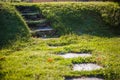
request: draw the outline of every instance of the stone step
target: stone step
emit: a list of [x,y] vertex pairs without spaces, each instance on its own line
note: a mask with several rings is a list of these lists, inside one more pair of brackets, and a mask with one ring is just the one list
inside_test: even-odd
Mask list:
[[89,71],[101,69],[104,67],[98,65],[94,63],[83,63],[79,64],[74,64],[73,67],[73,71]]
[[50,40],[58,40],[60,38],[56,37],[51,37],[53,38],[39,38],[42,40],[47,40],[45,41]]
[[38,10],[37,9],[31,6],[19,6],[15,8],[17,8],[17,10],[19,10],[21,12],[26,13],[30,12],[34,12]]
[[44,19],[46,18],[42,15],[37,14],[35,15],[22,15],[26,21],[35,21]]
[[22,13],[22,16],[28,16],[39,15],[41,13],[37,12],[30,12],[28,13]]
[[74,78],[67,78],[64,80],[105,80],[103,78],[91,77],[86,77],[76,78],[72,77]]
[[41,29],[37,30],[33,30],[31,34],[32,34],[33,37],[41,38],[39,37],[44,38],[48,38],[52,37],[56,35],[56,31],[52,29]]
[[32,30],[40,29],[49,28],[50,27],[51,28],[49,23],[47,22],[43,23],[33,24],[28,24],[29,28]]
[[26,10],[28,9],[19,11],[21,13],[30,13],[39,12],[36,10],[37,11],[33,10]]
[[43,19],[39,20],[31,20],[25,21],[29,24],[41,24],[47,22],[47,20],[46,19]]
[[34,32],[46,31],[52,31],[54,29],[36,29],[38,30],[34,30]]
[[70,58],[83,57],[89,57],[93,56],[89,53],[68,53],[64,54],[60,54],[58,55],[64,58]]
[[41,28],[34,30],[30,31],[33,33],[38,32],[44,32],[49,31],[53,31],[53,28],[47,27],[43,28]]

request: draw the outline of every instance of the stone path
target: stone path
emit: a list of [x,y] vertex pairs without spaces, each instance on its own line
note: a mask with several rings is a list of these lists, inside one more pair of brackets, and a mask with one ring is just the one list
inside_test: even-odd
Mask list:
[[[73,66],[72,70],[75,71],[89,71],[101,69],[104,67],[98,65],[94,63],[82,63],[80,64],[73,64]],[[61,54],[57,55],[60,56],[66,59],[71,58],[75,58],[80,57],[84,58],[84,57],[88,58],[86,57],[92,57],[92,54],[88,53],[66,53],[65,54]],[[64,80],[103,80],[105,79],[94,77],[86,77],[82,78],[84,77],[78,78],[73,78],[75,77],[71,78],[67,78]]]
[[[52,36],[56,34],[56,32],[51,26],[50,21],[46,20],[41,11],[40,13],[38,9],[37,11],[35,8],[28,6],[20,6],[16,8],[18,9],[18,10],[24,18],[26,22],[31,30],[31,34],[35,37],[42,37],[44,38],[48,36]],[[96,64],[90,63],[83,63],[81,64],[73,64],[73,71],[90,71],[103,68],[103,67],[100,66]],[[58,55],[64,58],[70,58],[85,57],[89,57],[93,56],[89,53],[68,53],[64,54],[60,54]],[[94,77],[90,77],[89,79],[89,77],[81,78],[76,78],[72,77],[74,78],[64,79],[67,80],[104,80],[99,78]],[[58,48],[55,46],[56,47],[52,46],[51,46],[51,48]]]
[[[80,64],[73,64],[73,71],[90,71],[100,69],[104,68],[103,67],[98,65],[94,63],[82,63]],[[85,57],[89,57],[93,56],[89,53],[68,53],[64,54],[60,54],[58,55],[64,58],[72,58],[83,57],[81,58]],[[55,46],[55,48],[56,48],[56,47]]]

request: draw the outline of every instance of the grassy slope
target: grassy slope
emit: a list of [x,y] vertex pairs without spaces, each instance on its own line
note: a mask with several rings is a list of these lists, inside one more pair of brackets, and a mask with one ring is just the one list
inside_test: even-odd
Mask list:
[[[51,22],[53,27],[57,29],[60,34],[72,33],[81,34],[87,34],[99,36],[107,36],[112,35],[113,37],[113,32],[118,32],[119,33],[118,29],[120,24],[120,17],[119,19],[120,13],[120,8],[118,4],[117,3],[107,2],[92,2],[86,3],[78,2],[80,3],[69,2],[65,2],[63,3],[59,2],[57,3],[43,3],[25,4],[15,4],[13,5],[20,6],[30,6],[34,7],[38,9],[39,8],[41,12],[42,10],[43,15],[47,17]],[[112,31],[111,32],[111,33],[108,32]],[[114,30],[115,28],[115,31]]]
[[[83,3],[79,2],[81,3],[52,3],[34,4],[39,7],[41,7],[40,8],[45,16],[52,21],[53,27],[54,27],[62,34],[70,33],[83,34],[87,34],[99,36],[104,36],[113,35],[113,33],[112,29],[115,29],[119,27],[120,23],[120,8],[117,3],[112,3],[108,2],[104,3],[102,2],[94,3],[96,2]],[[111,33],[108,32],[111,30]]]
[[[120,67],[119,69],[120,61],[120,37],[115,36],[113,33],[106,35],[107,34],[103,33],[104,37],[100,36],[99,35],[101,34],[98,32],[95,33],[100,34],[98,35],[91,35],[93,34],[85,35],[89,33],[86,33],[84,32],[83,35],[79,35],[73,34],[75,35],[69,35],[61,36],[60,38],[56,39],[45,40],[39,39],[33,39],[27,43],[15,43],[18,45],[13,45],[12,48],[0,50],[0,78],[3,80],[7,79],[10,80],[34,80],[64,80],[64,76],[87,76],[91,75],[98,76],[105,76],[103,77],[107,80],[119,80],[120,78]],[[71,70],[73,62],[74,63],[81,63],[84,62],[94,62],[104,67],[106,69],[100,70],[98,70],[90,72],[89,71],[83,72],[79,72],[73,71]],[[56,55],[56,54],[70,52],[88,52],[90,51],[92,53],[93,57],[85,58],[87,59],[82,58],[64,59],[63,58]],[[79,25],[72,22],[73,23],[72,26],[74,26]],[[57,48],[53,48],[49,46],[57,46]],[[67,27],[68,25],[70,26],[71,24],[68,24],[66,21]],[[107,28],[107,32],[108,32],[111,33],[110,32]],[[114,37],[109,37],[112,35],[114,35]],[[86,22],[84,23],[90,23],[88,22],[84,21]],[[97,30],[93,28],[91,28],[94,30]],[[98,25],[96,24],[95,24],[96,26]],[[99,29],[99,28],[100,27],[96,28]],[[94,18],[97,19],[99,18]],[[84,30],[84,26],[83,29]]]
[[29,28],[28,30],[27,26],[19,14],[15,9],[14,7],[7,3],[0,3],[0,37],[1,35],[0,40],[0,48],[6,46],[4,45],[13,44],[16,40],[26,38],[27,36],[27,39],[30,35],[29,32]]

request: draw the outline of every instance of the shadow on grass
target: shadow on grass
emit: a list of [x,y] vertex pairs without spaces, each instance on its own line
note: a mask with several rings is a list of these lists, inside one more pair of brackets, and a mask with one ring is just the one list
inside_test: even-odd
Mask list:
[[78,35],[88,34],[89,35],[103,37],[108,37],[108,38],[112,37],[116,37],[120,35],[120,31],[119,33],[120,27],[118,26],[111,26],[104,21],[101,16],[102,15],[96,14],[98,13],[94,14],[91,12],[81,12],[81,14],[80,12],[81,16],[76,16],[64,15],[60,16],[62,15],[57,15],[60,17],[54,20],[56,21],[53,21],[53,26],[55,26],[55,27],[59,32],[59,33],[64,35],[65,34],[74,33]]

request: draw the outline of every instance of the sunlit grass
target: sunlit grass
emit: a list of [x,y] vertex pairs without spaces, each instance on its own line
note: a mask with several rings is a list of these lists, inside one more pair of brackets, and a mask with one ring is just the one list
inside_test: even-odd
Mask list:
[[[18,45],[15,45],[8,49],[4,49],[0,51],[0,59],[1,71],[0,69],[1,78],[2,80],[6,79],[11,80],[20,80],[18,79],[27,80],[35,80],[33,79],[40,80],[64,80],[64,76],[87,76],[91,75],[96,76],[102,75],[105,78],[109,80],[112,79],[110,80],[116,79],[116,80],[120,78],[120,71],[119,67],[120,63],[119,64],[120,56],[120,38],[118,37],[108,38],[104,38],[86,35],[81,36],[73,35],[68,35],[55,39],[50,39],[46,40],[42,39],[36,39],[34,38],[30,41],[26,43],[22,43],[18,42],[16,44]],[[88,71],[84,71],[80,72],[76,71],[72,71],[72,67],[73,63],[81,63],[83,62],[89,62],[96,63],[104,67],[105,68],[101,70],[91,71],[93,72]],[[92,55],[92,57],[85,58],[81,58],[81,57],[69,59],[65,59],[57,55],[57,54],[62,53],[66,53],[69,52],[90,52]],[[57,48],[53,48],[49,45],[55,46]]]

